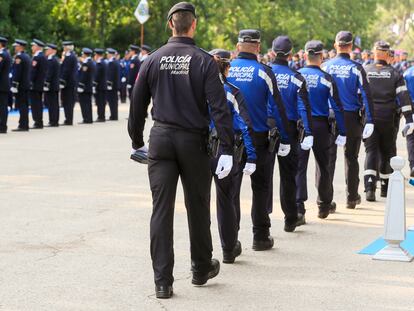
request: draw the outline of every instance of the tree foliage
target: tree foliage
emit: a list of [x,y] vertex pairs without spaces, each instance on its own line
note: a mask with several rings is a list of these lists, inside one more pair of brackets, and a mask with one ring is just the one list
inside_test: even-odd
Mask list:
[[[343,29],[348,29],[361,36],[365,44],[370,44],[369,27],[376,15],[372,14],[378,1],[374,0],[358,1],[354,0],[201,0],[194,0],[197,10],[198,17],[197,43],[207,50],[216,47],[233,48],[237,40],[238,30],[245,28],[256,28],[262,30],[263,40],[263,51],[270,47],[274,37],[280,34],[288,34],[294,42],[296,50],[302,48],[308,39],[321,39],[327,48],[331,48],[336,32]],[[99,47],[110,46],[120,49],[126,48],[130,43],[140,44],[140,26],[133,15],[139,0],[0,0],[0,9],[2,16],[0,23],[0,33],[11,38],[21,37],[29,40],[35,37],[48,41],[74,40],[78,46]],[[166,27],[166,16],[169,8],[179,0],[149,0],[151,18],[145,25],[145,42],[154,47],[159,46],[166,42],[170,34]]]

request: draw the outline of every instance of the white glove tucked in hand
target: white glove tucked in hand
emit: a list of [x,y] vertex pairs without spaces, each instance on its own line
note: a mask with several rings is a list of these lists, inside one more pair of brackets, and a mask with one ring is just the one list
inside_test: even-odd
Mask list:
[[222,179],[228,176],[230,173],[233,166],[233,157],[230,155],[221,155],[218,161],[218,162],[215,174],[217,175],[219,179]]
[[18,93],[18,89],[14,87],[13,87],[10,89],[13,94],[17,94]]
[[367,139],[368,138],[373,134],[374,128],[374,124],[370,123],[367,123],[364,128],[363,133],[363,139]]
[[121,82],[124,83],[128,80],[124,77],[122,77]]
[[337,146],[341,147],[345,146],[346,142],[346,136],[343,136],[339,135],[336,140],[335,143]]
[[248,176],[252,175],[256,170],[256,164],[254,163],[246,163],[246,164],[243,170],[243,173]]
[[79,87],[77,89],[78,93],[83,93],[84,91],[84,89]]
[[407,137],[407,136],[412,134],[414,131],[414,123],[407,123],[403,129],[402,133],[403,137]]
[[278,150],[278,155],[282,157],[283,157],[287,156],[290,152],[291,146],[286,144],[283,144],[281,143]]
[[132,87],[132,85],[128,84],[127,87],[127,89],[131,89]]
[[304,150],[310,150],[313,146],[314,137],[312,136],[306,136],[301,144],[301,149]]

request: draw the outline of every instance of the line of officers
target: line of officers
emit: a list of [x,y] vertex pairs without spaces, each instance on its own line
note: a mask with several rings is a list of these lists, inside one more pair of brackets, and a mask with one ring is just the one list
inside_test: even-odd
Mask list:
[[[31,43],[32,58],[25,52],[28,44],[25,40],[16,39],[13,45],[15,51],[14,60],[7,49],[8,38],[0,36],[0,133],[7,133],[8,106],[18,108],[20,116],[18,127],[11,131],[24,132],[29,131],[29,107],[31,108],[33,121],[32,129],[40,129],[44,128],[43,113],[43,108],[48,107],[49,127],[57,127],[61,125],[69,126],[73,125],[73,114],[75,102],[79,100],[83,120],[81,124],[93,124],[93,96],[97,107],[97,117],[95,122],[106,122],[106,107],[108,103],[110,114],[108,121],[118,121],[118,110],[119,96],[122,102],[126,102],[126,98],[131,94],[141,63],[147,56],[151,48],[147,46],[139,47],[132,44],[121,61],[120,56],[116,49],[109,48],[105,50],[99,48],[95,49],[83,48],[79,59],[74,50],[74,43],[70,41],[63,41],[63,53],[60,59],[57,54],[58,50],[57,44],[45,43],[35,38]],[[59,92],[61,105],[64,110],[64,122],[60,125]]]

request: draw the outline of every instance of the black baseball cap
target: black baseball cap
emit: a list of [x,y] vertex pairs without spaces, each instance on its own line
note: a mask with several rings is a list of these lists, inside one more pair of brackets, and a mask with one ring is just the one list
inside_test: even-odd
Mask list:
[[261,39],[261,36],[260,31],[252,29],[246,29],[240,31],[238,37],[238,42],[243,43],[260,43]]
[[141,51],[140,47],[139,47],[136,45],[130,45],[129,49],[134,51],[139,52]]
[[94,51],[95,54],[102,55],[105,53],[105,50],[101,48],[95,48]]
[[171,20],[171,19],[173,15],[174,14],[181,11],[186,11],[190,12],[195,16],[193,17],[197,17],[196,14],[196,10],[194,5],[188,2],[180,2],[176,4],[169,10],[167,18],[168,21]]
[[45,48],[45,43],[40,40],[36,39],[32,39],[34,40],[31,42],[32,47],[34,45],[36,45],[43,48],[44,46]]
[[231,58],[231,53],[229,51],[222,49],[215,49],[211,51],[210,50],[210,54],[219,58],[220,60],[221,61],[226,62],[230,62]]
[[311,40],[306,43],[305,48],[306,53],[311,54],[309,55],[314,55],[323,53],[324,47],[322,42],[318,40]]
[[386,51],[386,52],[390,50],[390,44],[388,42],[381,40],[376,42],[375,41],[374,48],[375,50]]
[[279,36],[273,40],[272,45],[272,49],[276,54],[280,54],[287,55],[292,51],[293,46],[292,42],[288,36],[282,35],[284,36]]
[[353,43],[353,36],[351,32],[347,31],[340,31],[337,35],[336,34],[335,43],[341,46],[343,45],[347,45]]

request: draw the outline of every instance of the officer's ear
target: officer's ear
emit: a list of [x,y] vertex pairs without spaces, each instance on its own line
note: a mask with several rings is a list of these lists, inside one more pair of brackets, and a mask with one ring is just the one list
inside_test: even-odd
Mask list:
[[237,43],[236,47],[236,51],[239,52],[240,52],[240,46],[241,48],[240,43]]
[[174,25],[172,21],[172,17],[168,22],[168,25],[171,30],[175,29],[174,28]]
[[195,32],[197,25],[197,19],[194,19],[192,23],[191,28],[193,31],[194,32]]

